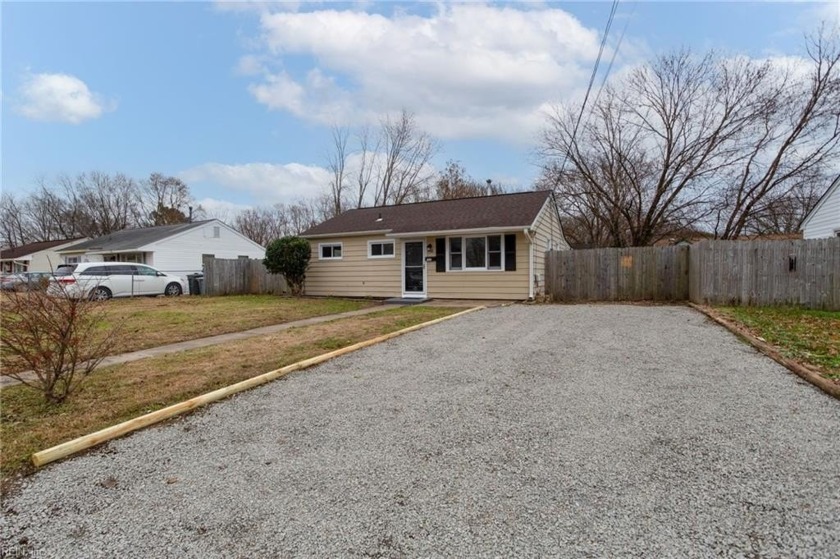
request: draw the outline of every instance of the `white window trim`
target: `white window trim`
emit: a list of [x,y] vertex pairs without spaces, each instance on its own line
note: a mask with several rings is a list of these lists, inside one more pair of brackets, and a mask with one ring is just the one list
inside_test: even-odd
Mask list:
[[[367,254],[367,259],[392,259],[396,257],[396,244],[394,240],[369,240],[367,244],[368,245]],[[393,246],[392,254],[388,255],[372,255],[372,244],[383,244],[381,245],[389,244]]]
[[[344,252],[343,249],[343,242],[335,242],[331,243],[318,243],[318,254],[319,260],[342,260]],[[323,257],[323,252],[322,247],[329,246],[334,247],[338,246],[341,250],[341,256],[337,257]]]
[[[455,273],[466,272],[505,272],[505,233],[492,233],[485,235],[455,235],[446,237],[446,271]],[[467,267],[466,262],[466,239],[471,238],[485,238],[485,267]],[[500,263],[500,267],[496,268],[488,268],[487,264],[489,261],[489,236],[500,236]],[[450,248],[450,238],[461,238],[462,268],[456,269],[451,269]]]

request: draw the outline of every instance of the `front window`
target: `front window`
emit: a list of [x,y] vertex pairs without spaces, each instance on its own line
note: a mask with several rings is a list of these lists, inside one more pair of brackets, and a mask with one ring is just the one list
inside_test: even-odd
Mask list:
[[393,258],[395,254],[394,243],[393,241],[368,241],[368,258]]
[[500,270],[502,267],[502,239],[500,235],[487,236],[488,260],[487,268],[491,270]]
[[476,237],[452,237],[448,238],[449,258],[449,270],[501,270],[503,266],[503,243],[501,234]]
[[465,238],[466,267],[467,269],[476,268],[482,269],[486,267],[486,245],[487,247],[486,237],[472,237],[468,238]]
[[321,260],[342,259],[342,243],[333,243],[331,244],[319,244],[319,257]]
[[449,238],[450,270],[461,270],[463,266],[462,239],[459,237]]

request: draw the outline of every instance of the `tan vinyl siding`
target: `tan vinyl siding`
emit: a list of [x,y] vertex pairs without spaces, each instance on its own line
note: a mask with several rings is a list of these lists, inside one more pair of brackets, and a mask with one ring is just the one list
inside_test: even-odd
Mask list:
[[[307,295],[322,296],[370,297],[384,298],[397,297],[402,295],[401,274],[402,259],[401,242],[396,240],[394,258],[368,259],[368,241],[391,241],[383,236],[366,236],[362,237],[341,237],[310,240],[311,252],[310,265],[306,275],[305,291]],[[342,243],[342,258],[338,260],[319,260],[319,244]]]
[[534,293],[536,297],[544,294],[545,270],[545,255],[549,245],[550,238],[553,250],[563,250],[570,249],[562,233],[561,225],[556,211],[550,199],[537,218],[533,235],[534,239]]
[[[516,233],[516,259],[517,263],[515,271],[450,271],[443,273],[436,273],[434,262],[427,264],[427,296],[433,298],[496,299],[521,300],[528,298],[528,269],[529,242],[521,231]],[[425,241],[435,247],[435,238],[429,237]]]

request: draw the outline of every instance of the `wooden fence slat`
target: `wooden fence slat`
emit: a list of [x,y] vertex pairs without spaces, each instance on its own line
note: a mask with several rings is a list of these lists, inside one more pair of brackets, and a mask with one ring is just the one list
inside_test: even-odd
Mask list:
[[267,273],[261,259],[217,259],[208,257],[203,260],[204,270],[204,293],[208,295],[259,294],[282,294],[288,292],[285,280],[282,276]]
[[558,301],[605,301],[638,300],[673,301],[688,300],[702,304],[735,305],[798,305],[810,308],[840,310],[840,238],[812,240],[772,241],[705,241],[691,246],[616,248],[562,251],[552,251],[546,256],[546,292]]

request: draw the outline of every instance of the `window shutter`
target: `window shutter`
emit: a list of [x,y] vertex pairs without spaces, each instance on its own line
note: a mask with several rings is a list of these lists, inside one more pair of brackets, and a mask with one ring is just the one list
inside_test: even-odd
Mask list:
[[516,234],[506,234],[504,237],[505,267],[505,271],[516,271]]
[[444,273],[446,270],[446,239],[442,237],[436,238],[435,243],[436,247],[435,252],[436,268],[436,272],[440,273]]

